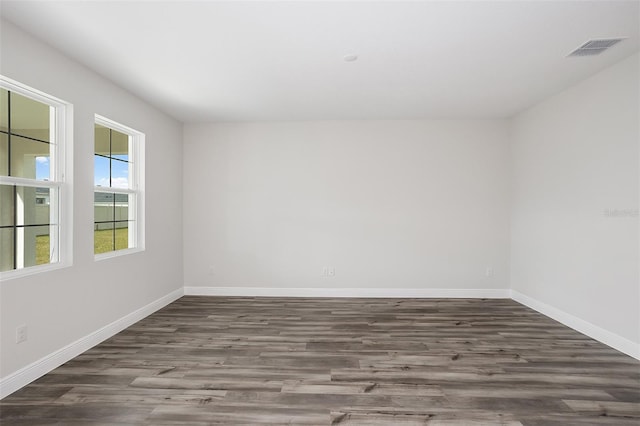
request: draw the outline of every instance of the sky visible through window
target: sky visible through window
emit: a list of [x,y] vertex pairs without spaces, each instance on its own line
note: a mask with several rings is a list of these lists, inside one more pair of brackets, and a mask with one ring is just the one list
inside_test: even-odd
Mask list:
[[[111,187],[120,188],[128,188],[128,168],[129,164],[121,161],[113,160],[111,168],[112,170],[112,183]],[[94,186],[109,187],[109,159],[101,157],[100,160],[95,160]],[[50,166],[49,157],[42,156],[38,156],[35,161],[36,167],[36,180],[49,180],[50,176]]]
[[36,166],[36,180],[50,180],[50,166],[49,157],[42,156],[38,156],[35,160]]
[[[111,187],[118,188],[129,188],[128,182],[129,163],[121,161],[114,160],[111,161]],[[94,163],[94,186],[109,187],[109,159],[102,157],[96,156]]]

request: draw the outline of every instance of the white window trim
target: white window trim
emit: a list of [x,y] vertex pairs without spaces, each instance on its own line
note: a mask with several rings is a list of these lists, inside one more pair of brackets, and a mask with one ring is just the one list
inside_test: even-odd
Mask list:
[[0,281],[4,281],[72,266],[73,262],[73,175],[72,171],[73,159],[73,106],[69,103],[9,78],[0,75],[0,87],[53,107],[55,111],[52,115],[54,127],[50,136],[53,141],[53,153],[54,159],[50,173],[54,177],[54,181],[37,181],[25,178],[4,176],[0,176],[0,184],[34,187],[45,187],[52,188],[58,191],[58,205],[50,204],[51,221],[58,224],[57,240],[52,244],[57,252],[56,262],[0,272]]
[[144,169],[145,165],[145,134],[100,115],[95,114],[95,123],[126,134],[130,136],[129,143],[129,149],[133,165],[129,173],[130,188],[124,188],[102,187],[94,186],[94,192],[114,193],[123,194],[137,194],[133,209],[129,206],[129,216],[135,220],[135,233],[129,233],[129,244],[133,243],[134,247],[125,249],[116,250],[98,254],[94,254],[95,260],[98,261],[145,251],[145,184],[144,179],[145,173]]

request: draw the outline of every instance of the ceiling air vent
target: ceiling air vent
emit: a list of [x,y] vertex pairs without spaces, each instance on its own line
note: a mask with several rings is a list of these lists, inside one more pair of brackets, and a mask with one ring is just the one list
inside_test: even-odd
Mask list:
[[585,43],[575,50],[567,56],[590,56],[597,55],[601,53],[623,40],[625,38],[616,38],[612,39],[601,39],[591,40]]

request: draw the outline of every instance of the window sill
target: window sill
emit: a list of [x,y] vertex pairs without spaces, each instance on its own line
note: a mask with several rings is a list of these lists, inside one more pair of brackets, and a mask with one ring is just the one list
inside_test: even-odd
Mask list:
[[0,272],[0,281],[7,281],[27,276],[34,275],[65,268],[72,266],[71,263],[55,263],[51,264],[47,264],[34,266],[13,270]]
[[124,256],[141,252],[146,250],[143,248],[128,248],[130,249],[125,249],[113,251],[108,252],[95,255],[95,261],[100,261],[109,259],[117,257]]

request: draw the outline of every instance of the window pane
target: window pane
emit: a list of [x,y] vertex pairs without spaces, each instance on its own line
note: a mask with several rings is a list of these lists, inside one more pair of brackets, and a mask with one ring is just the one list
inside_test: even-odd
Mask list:
[[0,131],[8,131],[8,91],[5,89],[0,89]]
[[49,188],[38,188],[32,187],[16,186],[16,225],[42,225],[49,224],[50,220],[49,212],[50,192]]
[[129,248],[128,229],[129,226],[128,222],[116,222],[115,243],[116,250],[126,249]]
[[14,269],[14,232],[13,228],[0,228],[0,271],[6,271]]
[[51,144],[40,142],[16,136],[10,136],[11,150],[10,166],[11,172],[11,176],[42,180],[49,180],[50,176],[50,156]]
[[119,132],[115,130],[111,130],[111,157],[127,161],[129,157],[129,135]]
[[52,191],[48,188],[35,188],[35,204],[34,208],[35,212],[34,215],[35,219],[33,224],[51,224],[50,210],[50,206],[51,198],[53,196]]
[[23,227],[16,228],[17,238],[16,237],[17,244],[19,264],[22,256],[23,267],[26,267],[50,263],[50,238],[50,226]]
[[13,225],[14,221],[15,202],[14,195],[14,185],[0,185],[0,226],[6,226]]
[[129,163],[113,159],[111,162],[111,187],[118,188],[129,188]]
[[121,220],[119,221],[125,220],[125,221],[129,219],[128,213],[129,201],[129,194],[114,194],[115,198],[115,221]]
[[110,159],[96,155],[94,157],[94,185],[102,187],[110,187]]
[[102,224],[98,222],[104,222],[106,221],[111,222],[115,220],[114,194],[110,193],[94,192],[94,222],[96,222],[96,229],[106,229],[106,224]]
[[1,226],[14,226],[14,214],[16,228],[0,228],[1,232],[0,250],[2,257],[0,264],[2,270],[13,270],[14,254],[14,232],[16,248],[18,252],[16,263],[18,268],[50,263],[51,252],[49,235],[52,228],[56,229],[55,225],[49,225],[50,217],[50,197],[54,192],[49,188],[41,188],[5,185],[0,185],[0,194],[1,198],[0,211]]
[[110,156],[110,140],[109,129],[96,123],[95,128],[95,154],[99,154],[105,156]]
[[11,133],[29,137],[44,141],[50,141],[50,106],[20,95],[11,91],[10,100],[11,111],[10,118]]
[[96,223],[96,228],[94,232],[94,253],[97,254],[109,252],[114,250],[114,226],[113,222],[106,224],[101,224],[99,229]]
[[50,156],[35,156],[36,180],[47,181],[51,179],[50,172],[51,172],[50,161]]
[[0,175],[4,176],[8,176],[8,166],[9,162],[8,155],[8,137],[5,133],[0,133]]
[[50,263],[52,256],[51,238],[50,237],[51,233],[56,226],[52,225],[50,226],[36,227],[31,229],[34,229],[36,241],[36,264],[38,265]]

